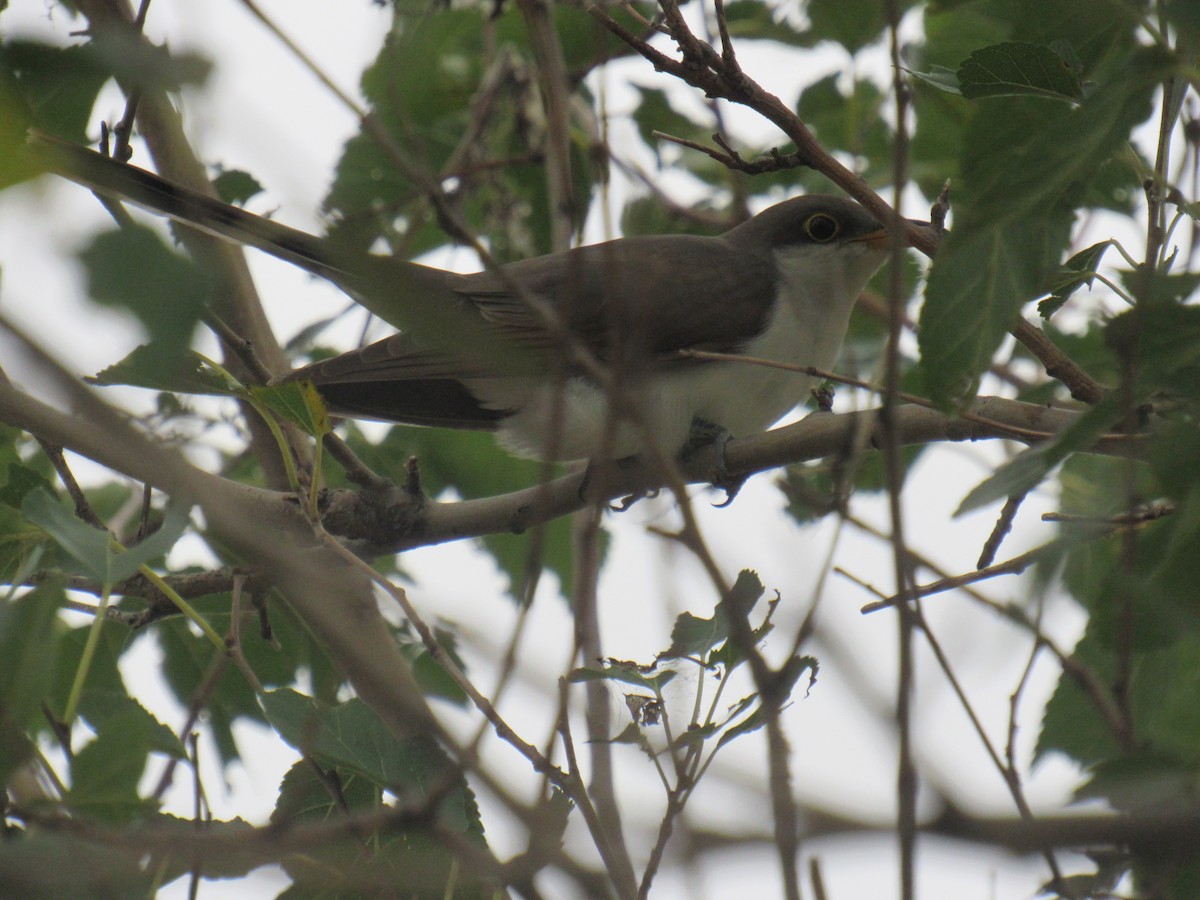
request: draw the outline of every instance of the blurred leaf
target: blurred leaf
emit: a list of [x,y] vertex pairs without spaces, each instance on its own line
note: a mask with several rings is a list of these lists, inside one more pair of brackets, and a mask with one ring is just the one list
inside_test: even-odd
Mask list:
[[959,78],[957,71],[941,66],[933,65],[929,72],[920,72],[912,70],[905,70],[915,78],[941,91],[961,96],[963,92],[960,87]]
[[143,817],[154,809],[153,801],[140,799],[137,788],[150,753],[154,723],[146,716],[127,710],[108,719],[99,729],[95,739],[73,756],[71,763],[71,787],[65,799],[73,811],[87,818],[115,823],[124,823]]
[[695,658],[707,663],[710,652],[726,641],[730,634],[730,618],[735,617],[742,622],[747,632],[751,631],[747,617],[764,592],[764,588],[756,573],[749,570],[742,570],[727,596],[718,603],[711,618],[705,619],[686,612],[677,617],[673,627],[671,645],[661,657],[666,658]]
[[[465,691],[440,662],[432,656],[421,641],[412,637],[407,627],[402,629],[397,636],[401,652],[412,667],[413,675],[425,695],[433,697],[438,697],[460,705],[466,705],[469,699]],[[446,629],[434,629],[434,634],[443,650],[448,654],[462,672],[467,670],[466,664],[457,651],[457,635]]]
[[1115,809],[1125,812],[1151,812],[1161,814],[1172,811],[1187,812],[1193,808],[1196,796],[1200,794],[1200,769],[1181,766],[1173,760],[1147,753],[1127,756],[1103,762],[1091,768],[1089,780],[1076,791],[1076,799],[1104,799]]
[[[494,496],[530,487],[545,477],[547,470],[542,464],[514,457],[499,448],[493,436],[483,432],[400,426],[390,430],[382,442],[362,459],[378,471],[392,472],[397,480],[403,479],[402,462],[415,455],[418,461],[424,490],[432,497],[450,488],[466,499]],[[545,570],[553,572],[563,586],[571,583],[573,561],[569,521],[560,519],[523,534],[488,535],[480,542],[510,579],[510,593],[524,598],[529,579]],[[608,546],[608,535],[601,531],[601,560]]]
[[633,115],[633,120],[646,144],[653,150],[660,166],[662,162],[660,150],[664,141],[653,132],[662,132],[675,137],[702,143],[708,142],[715,127],[711,122],[703,126],[675,110],[671,104],[666,90],[637,86],[636,90],[641,98]]
[[31,468],[11,461],[8,466],[7,479],[3,486],[0,486],[0,502],[15,509],[20,509],[26,496],[32,492],[39,489],[48,495],[54,496],[54,489],[52,485],[42,474]]
[[[805,655],[793,657],[779,673],[777,701],[782,706],[784,700],[791,697],[792,691],[800,677],[806,670],[809,674],[808,688],[809,692],[815,684],[819,669],[819,663],[815,657]],[[766,712],[761,704],[746,719],[722,733],[717,746],[721,747],[740,736],[756,731],[765,724]]]
[[926,375],[928,392],[935,401],[945,404],[974,396],[974,380],[990,363],[993,354],[1015,321],[1020,305],[1036,295],[1053,248],[1068,238],[1067,219],[1038,218],[957,226],[943,240],[930,273],[920,325],[921,364]]
[[777,8],[760,0],[733,0],[724,6],[727,28],[737,47],[744,40],[771,40],[794,47],[812,47],[814,42],[814,36],[811,32],[798,30],[788,22],[788,17],[779,15]]
[[1085,412],[1070,426],[1056,437],[1025,449],[999,467],[986,479],[969,492],[954,513],[956,517],[996,501],[1023,494],[1037,486],[1046,476],[1070,454],[1087,449],[1119,420],[1122,414],[1120,398],[1115,394],[1110,394]]
[[140,225],[102,233],[79,256],[88,273],[89,291],[93,299],[102,305],[127,308],[138,317],[150,339],[146,353],[155,360],[168,379],[186,369],[186,351],[197,323],[205,311],[215,289],[212,274],[191,260],[168,249],[155,232]]
[[242,205],[248,200],[264,191],[263,186],[248,172],[234,169],[221,171],[212,181],[212,185],[220,199],[229,204]]
[[339,781],[339,789],[337,797],[329,789],[329,783],[309,760],[300,760],[291,766],[284,775],[279,788],[279,796],[271,816],[271,824],[283,827],[299,822],[321,823],[343,814],[344,810],[365,811],[377,809],[382,799],[382,790],[368,778],[352,776]]
[[94,51],[84,46],[58,47],[27,41],[9,40],[0,45],[0,111],[0,118],[6,119],[4,130],[16,130],[17,119],[25,119],[19,135],[14,135],[13,150],[19,148],[25,139],[24,129],[33,126],[77,143],[89,143],[87,127],[97,95],[111,74],[100,62]]
[[24,733],[42,719],[41,709],[49,694],[60,646],[55,624],[58,611],[66,599],[60,586],[52,582],[40,586],[15,599],[0,605],[0,658],[5,662],[0,668],[0,783],[7,784],[9,775],[32,753],[34,747]]
[[890,175],[893,135],[884,109],[886,98],[878,86],[868,79],[855,79],[845,91],[839,85],[843,80],[840,73],[835,73],[805,88],[797,101],[796,112],[824,145],[852,154],[864,160],[866,164],[859,173],[869,181],[880,181]]
[[[155,631],[163,658],[161,671],[170,690],[178,702],[186,708],[204,687],[207,700],[205,710],[207,727],[211,731],[221,766],[239,758],[239,749],[232,732],[233,722],[242,716],[260,724],[264,720],[254,692],[236,667],[227,666],[214,685],[210,683],[214,652],[212,644],[205,637],[195,634],[184,617],[175,617],[156,624]],[[219,633],[226,633],[230,600],[227,594],[192,599],[192,604]],[[245,638],[243,642],[251,650],[264,642]],[[254,660],[252,664],[261,679],[260,660]],[[218,612],[224,610],[225,620],[218,618]],[[260,654],[270,659],[274,654]]]
[[146,738],[148,749],[180,759],[185,759],[187,755],[184,746],[175,733],[152,714],[138,701],[130,696],[126,690],[109,688],[96,684],[86,690],[80,712],[93,729],[100,730],[115,719],[119,727],[131,727]]
[[139,850],[108,846],[53,830],[25,833],[13,828],[11,838],[0,843],[0,895],[25,900],[60,900],[67,897],[86,898],[149,897],[158,885],[159,874],[153,867],[143,867],[143,855]]
[[169,505],[162,527],[140,543],[122,552],[115,550],[108,532],[83,523],[66,507],[45,491],[34,491],[25,497],[21,508],[25,516],[44,530],[78,562],[87,576],[109,585],[133,576],[142,564],[162,556],[173,547],[190,523],[190,508],[179,504]]
[[659,694],[664,686],[678,674],[669,668],[654,673],[654,666],[646,667],[631,661],[609,659],[603,661],[602,667],[580,667],[572,670],[568,678],[569,683],[578,683],[599,680],[609,680],[633,685],[647,689]]
[[157,90],[176,92],[186,86],[199,86],[205,82],[211,70],[211,63],[196,54],[174,53],[164,46],[155,45],[143,39],[140,33],[132,29],[108,28],[96,31],[90,43],[79,48],[93,60],[98,69],[105,71],[120,82],[144,90]]
[[1020,42],[1006,42],[975,50],[958,70],[957,75],[962,94],[969,99],[985,97],[1026,95],[1078,102],[1083,96],[1081,77],[1082,65],[1067,42],[1049,46]]
[[[811,24],[806,33],[811,41],[831,40],[841,44],[849,53],[855,53],[880,38],[887,26],[887,15],[884,6],[847,3],[842,0],[810,0],[805,9]],[[913,5],[914,0],[901,0],[896,6],[900,15]]]
[[1143,394],[1154,390],[1200,398],[1200,307],[1180,305],[1169,296],[1177,289],[1190,294],[1198,276],[1159,276],[1151,281],[1150,294],[1152,299],[1109,320],[1105,330],[1105,343],[1118,358],[1137,373]]

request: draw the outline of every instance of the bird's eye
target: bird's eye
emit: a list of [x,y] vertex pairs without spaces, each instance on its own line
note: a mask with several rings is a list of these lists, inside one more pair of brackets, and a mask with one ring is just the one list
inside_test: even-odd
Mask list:
[[826,243],[836,237],[840,229],[838,221],[830,215],[823,213],[815,213],[804,222],[804,230],[808,237],[818,243]]

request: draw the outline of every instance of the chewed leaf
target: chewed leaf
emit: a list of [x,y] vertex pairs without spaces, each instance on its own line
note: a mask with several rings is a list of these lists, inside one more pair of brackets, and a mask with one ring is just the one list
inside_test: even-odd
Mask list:
[[571,672],[568,679],[572,684],[596,680],[610,680],[634,685],[658,692],[677,674],[669,669],[652,674],[643,667],[635,663],[610,659],[604,661],[603,667],[580,667]]

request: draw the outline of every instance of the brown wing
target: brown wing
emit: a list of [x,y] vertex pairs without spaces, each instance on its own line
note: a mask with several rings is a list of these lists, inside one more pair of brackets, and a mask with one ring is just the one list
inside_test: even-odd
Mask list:
[[[638,365],[651,365],[682,348],[735,351],[762,330],[776,290],[771,261],[735,248],[722,238],[659,236],[624,239],[506,265],[501,271],[446,276],[446,287],[464,300],[463,311],[495,334],[494,346],[482,348],[476,343],[466,354],[420,345],[404,333],[296,371],[291,378],[312,378],[334,413],[418,424],[491,429],[510,412],[483,407],[460,380],[545,372],[562,363],[555,334],[525,300],[526,295],[547,306],[590,351],[602,360],[635,359]],[[620,335],[620,353],[615,346],[614,335]]]
[[456,277],[450,286],[470,299],[482,316],[507,338],[528,346],[553,347],[554,337],[513,284],[550,306],[567,328],[601,359],[612,358],[612,336],[618,333],[632,350],[655,357],[686,348],[734,351],[761,331],[776,291],[772,261],[735,248],[722,238],[669,235],[628,238],[510,264],[498,271]]

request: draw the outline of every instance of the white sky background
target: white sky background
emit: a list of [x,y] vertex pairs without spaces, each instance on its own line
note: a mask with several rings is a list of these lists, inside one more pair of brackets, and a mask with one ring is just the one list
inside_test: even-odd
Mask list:
[[[790,636],[822,583],[819,641],[809,649],[823,665],[815,689],[786,712],[795,792],[799,800],[887,826],[894,814],[895,744],[890,717],[894,694],[897,622],[889,612],[863,618],[857,608],[873,598],[837,575],[819,579],[830,558],[882,590],[891,592],[890,549],[834,522],[801,531],[786,515],[770,474],[753,478],[730,509],[711,510],[702,491],[695,506],[716,557],[730,580],[740,568],[755,568],[770,592],[782,592],[776,635]],[[147,31],[178,50],[196,50],[217,63],[208,85],[183,97],[185,128],[203,160],[250,171],[267,187],[249,206],[305,230],[319,231],[318,211],[342,143],[356,130],[353,118],[234,0],[154,0]],[[0,197],[1,308],[82,373],[91,373],[120,358],[142,338],[128,319],[82,302],[79,266],[60,255],[108,224],[98,204],[83,190],[44,180]],[[658,499],[607,520],[614,546],[600,588],[606,654],[645,661],[668,644],[672,620],[684,608],[707,617],[715,600],[700,568],[685,553],[646,533],[646,526],[674,523],[670,501]],[[514,609],[490,560],[465,543],[409,553],[404,564],[415,575],[411,598],[426,615],[462,623],[470,671],[487,694],[490,660],[514,626]],[[966,491],[987,474],[1005,450],[994,444],[945,446],[927,452],[906,486],[907,535],[914,546],[956,573],[971,568],[996,516],[993,508],[953,521],[951,514]],[[919,636],[915,752],[923,777],[970,813],[1012,815],[1011,800]],[[927,600],[926,613],[995,743],[1003,749],[1009,698],[1028,656],[1030,639],[958,594]],[[260,4],[342,87],[354,91],[362,65],[373,57],[390,17],[365,1],[263,0]],[[1021,858],[946,840],[921,840],[920,897],[992,900],[1033,897],[1047,876],[1040,858]],[[570,647],[570,617],[548,578],[529,621],[517,683],[500,706],[520,732],[536,742],[547,732],[548,703]],[[769,831],[769,809],[736,786],[763,783],[766,768],[763,741],[753,737],[728,746],[689,807],[693,823],[736,833],[747,827]],[[273,805],[280,776],[294,759],[271,734],[249,726],[238,732],[246,765],[204,775],[216,814],[264,821]],[[884,833],[806,843],[804,853],[819,855],[831,899],[897,896],[895,838]],[[703,869],[683,873],[669,861],[653,892],[654,898],[779,895],[778,866],[770,846],[706,858]],[[345,307],[344,295],[290,267],[253,253],[250,261],[273,322],[284,340],[311,321]],[[657,778],[638,751],[620,746],[615,752],[637,863],[643,863],[664,799]],[[815,80],[844,62],[830,51],[784,66],[760,48],[740,52],[743,63],[765,86],[790,101],[798,88],[790,79]],[[1026,690],[1019,742],[1021,760],[1029,762],[1043,704],[1057,679],[1057,668],[1042,657]],[[1079,775],[1053,759],[1025,780],[1034,810],[1055,809],[1067,801]],[[42,0],[14,0],[0,21],[8,34],[60,36],[67,30]],[[1053,536],[1037,519],[1056,499],[1041,492],[1028,498],[1001,558],[1028,550]],[[613,64],[605,75],[612,110],[628,109],[627,78],[658,87],[669,82],[641,61]],[[256,897],[279,891],[287,881],[277,872],[262,871],[239,883],[205,882],[200,897]],[[1047,630],[1067,648],[1078,635],[1084,620],[1068,599],[1050,602]],[[182,724],[182,712],[144,675],[141,696],[174,729]],[[512,761],[514,784],[533,784],[525,765],[504,745],[491,741],[486,758]],[[1012,577],[981,588],[1000,601],[1021,599],[1029,580]],[[888,518],[883,500],[855,497],[853,511],[884,529]],[[488,839],[501,855],[522,849],[495,818]],[[179,779],[171,811],[191,815],[190,779]],[[124,100],[111,88],[99,104],[98,117],[116,120]],[[22,380],[13,345],[1,342],[6,370]],[[151,639],[142,638],[136,655],[149,667],[157,652]],[[186,897],[186,879],[164,890],[163,897]],[[1084,861],[1063,856],[1066,872],[1086,870]],[[442,264],[471,267],[464,253]],[[783,653],[788,641],[780,636],[768,652]],[[836,401],[843,411],[855,399],[845,392]],[[484,796],[485,815],[500,815]],[[905,215],[925,215],[919,201]]]

